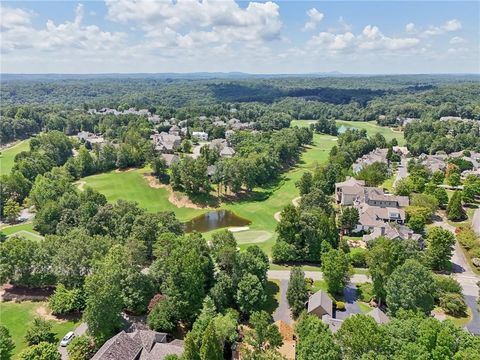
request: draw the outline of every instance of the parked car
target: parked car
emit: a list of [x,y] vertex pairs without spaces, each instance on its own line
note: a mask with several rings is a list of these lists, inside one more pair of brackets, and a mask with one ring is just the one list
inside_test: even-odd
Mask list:
[[74,337],[74,332],[70,331],[64,336],[60,343],[60,346],[65,347],[69,344]]

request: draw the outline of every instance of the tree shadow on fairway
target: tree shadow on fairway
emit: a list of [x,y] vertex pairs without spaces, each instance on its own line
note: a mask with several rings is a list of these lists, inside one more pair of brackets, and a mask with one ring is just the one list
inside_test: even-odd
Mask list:
[[266,291],[267,298],[264,305],[262,310],[264,310],[271,314],[276,310],[279,305],[278,299],[280,288],[278,284],[276,282],[272,281],[268,281],[266,285],[265,293]]

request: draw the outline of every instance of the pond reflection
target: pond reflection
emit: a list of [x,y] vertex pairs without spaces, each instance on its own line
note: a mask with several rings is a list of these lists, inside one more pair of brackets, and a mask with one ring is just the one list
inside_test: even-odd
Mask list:
[[190,233],[194,231],[201,232],[206,232],[220,228],[246,226],[252,222],[244,218],[238,216],[232,212],[228,210],[219,210],[217,211],[211,211],[203,214],[194,218],[189,221],[184,223],[184,230],[186,233]]

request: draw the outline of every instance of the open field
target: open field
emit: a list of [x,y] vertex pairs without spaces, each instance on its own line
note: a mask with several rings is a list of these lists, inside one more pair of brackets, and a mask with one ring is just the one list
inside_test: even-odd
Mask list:
[[[35,316],[38,316],[37,312],[41,307],[45,308],[48,304],[44,302],[34,302],[26,301],[21,303],[3,302],[0,303],[0,324],[7,327],[15,344],[14,354],[13,358],[17,358],[18,354],[27,347],[24,339],[28,326]],[[53,331],[57,336],[58,341],[69,331],[71,331],[78,325],[77,322],[69,321],[53,321]]]
[[0,175],[8,174],[11,170],[14,164],[14,159],[17,154],[23,151],[29,151],[29,146],[30,140],[25,140],[5,149],[1,150],[0,155]]

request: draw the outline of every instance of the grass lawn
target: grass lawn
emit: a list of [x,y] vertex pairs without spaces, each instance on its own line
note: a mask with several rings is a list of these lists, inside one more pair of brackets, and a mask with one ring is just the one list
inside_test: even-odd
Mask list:
[[[21,303],[3,302],[0,303],[0,311],[1,315],[0,320],[0,324],[7,327],[15,343],[14,358],[24,349],[28,346],[27,345],[24,340],[25,335],[30,322],[31,322],[36,315],[36,310],[43,306],[46,307],[48,303],[42,302],[31,302],[27,301]],[[53,330],[57,336],[58,342],[68,331],[72,331],[78,324],[77,322],[67,321],[53,321]]]
[[314,293],[320,290],[327,292],[328,289],[327,284],[324,280],[317,280],[319,281],[314,281],[313,285],[311,289],[312,293]]
[[397,139],[399,146],[405,145],[405,140],[403,136],[403,132],[399,131],[393,129],[388,127],[384,127],[377,125],[375,121],[366,122],[356,121],[349,121],[337,120],[336,123],[340,126],[344,126],[348,128],[365,129],[370,136],[375,135],[373,134],[379,133],[383,135],[387,141],[391,141],[394,137]]
[[29,222],[30,223],[25,223],[17,225],[10,226],[0,229],[0,234],[2,234],[8,237],[13,235],[17,235],[31,240],[43,240],[43,238],[37,231],[33,230],[33,223]]
[[394,174],[383,182],[381,185],[381,187],[382,187],[388,191],[388,192],[393,193],[393,186],[396,176],[396,172],[394,172]]
[[110,202],[114,202],[120,199],[137,202],[140,206],[148,211],[154,212],[165,211],[174,211],[178,219],[182,221],[188,220],[205,212],[205,210],[186,208],[178,208],[168,200],[169,195],[167,190],[163,188],[151,188],[143,175],[151,170],[147,168],[142,168],[129,171],[116,172],[116,171],[89,176],[82,179],[86,183],[85,186],[89,186],[105,195]]
[[280,281],[278,280],[268,280],[267,284],[266,285],[266,290],[267,300],[263,306],[263,310],[267,311],[268,313],[273,314],[273,313],[279,305],[280,297]]
[[0,151],[0,175],[8,174],[11,170],[14,164],[14,159],[17,154],[23,151],[29,151],[29,146],[30,140],[24,140],[8,148],[4,149]]
[[362,313],[367,313],[371,311],[372,309],[372,307],[368,304],[364,302],[358,301],[357,302],[357,303]]

